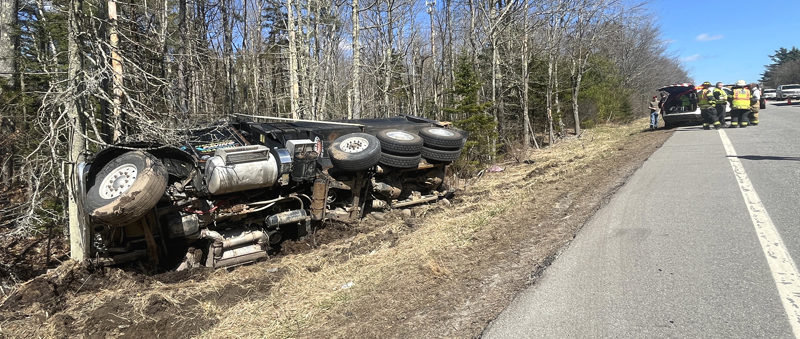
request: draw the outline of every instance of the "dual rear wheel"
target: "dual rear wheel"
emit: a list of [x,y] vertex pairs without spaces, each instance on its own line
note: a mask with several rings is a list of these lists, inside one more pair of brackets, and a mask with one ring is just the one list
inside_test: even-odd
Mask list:
[[465,142],[463,134],[456,130],[437,127],[427,127],[420,130],[418,134],[398,129],[388,129],[380,131],[374,136],[364,133],[353,133],[344,135],[334,140],[329,153],[334,166],[345,171],[359,171],[368,169],[377,164],[381,164],[389,167],[405,169],[418,167],[420,159],[424,159],[439,162],[451,162],[458,159]]

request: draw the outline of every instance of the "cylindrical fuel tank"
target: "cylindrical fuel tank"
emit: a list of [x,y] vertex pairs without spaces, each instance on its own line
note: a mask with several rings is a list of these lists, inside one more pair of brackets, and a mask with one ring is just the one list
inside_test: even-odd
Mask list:
[[213,156],[206,161],[205,176],[208,191],[212,194],[222,194],[258,188],[273,186],[278,179],[278,169],[276,160],[267,147],[262,145],[254,145],[222,149],[218,149]]

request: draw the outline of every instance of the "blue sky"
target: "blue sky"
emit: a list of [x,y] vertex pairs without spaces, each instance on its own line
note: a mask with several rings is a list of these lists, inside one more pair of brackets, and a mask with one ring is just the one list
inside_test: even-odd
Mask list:
[[740,79],[750,82],[759,80],[765,66],[771,62],[768,56],[781,47],[800,46],[800,0],[752,1],[736,0],[718,1],[652,0],[647,6],[654,15],[661,30],[669,52],[678,57],[689,72],[690,77],[698,84],[704,81],[732,83]]

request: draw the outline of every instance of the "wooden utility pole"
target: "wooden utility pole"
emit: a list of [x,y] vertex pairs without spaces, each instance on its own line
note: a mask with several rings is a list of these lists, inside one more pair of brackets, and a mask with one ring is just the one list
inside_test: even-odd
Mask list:
[[117,17],[116,0],[109,0],[107,4],[108,10],[109,26],[111,53],[112,79],[112,115],[110,125],[112,129],[110,142],[115,143],[120,141],[122,126],[122,118],[121,103],[123,92],[122,88],[123,84],[123,71],[122,60],[119,51],[118,22]]

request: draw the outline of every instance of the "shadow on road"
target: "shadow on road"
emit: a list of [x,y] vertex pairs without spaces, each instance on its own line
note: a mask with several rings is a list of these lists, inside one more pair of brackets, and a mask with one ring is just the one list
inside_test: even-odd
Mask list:
[[786,102],[772,102],[771,104],[775,106],[792,106],[797,105],[800,101],[794,101],[794,102],[790,104]]
[[[774,156],[770,156],[750,155],[742,155],[738,156],[734,156],[740,159],[753,160],[775,160],[796,161],[800,161],[800,157],[794,157]],[[731,157],[733,156],[729,156],[727,157]]]

